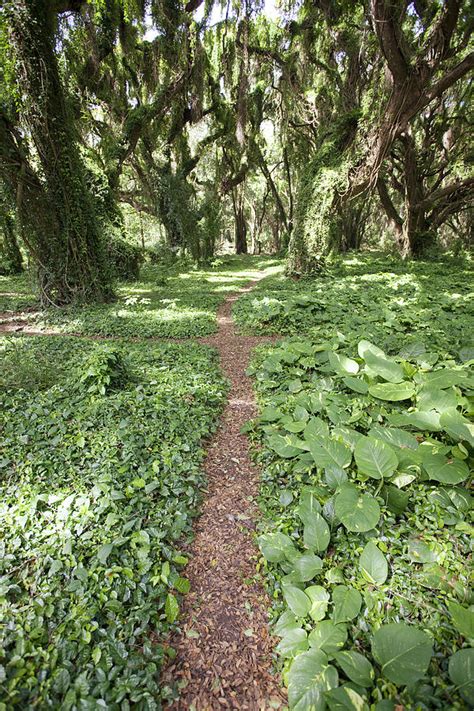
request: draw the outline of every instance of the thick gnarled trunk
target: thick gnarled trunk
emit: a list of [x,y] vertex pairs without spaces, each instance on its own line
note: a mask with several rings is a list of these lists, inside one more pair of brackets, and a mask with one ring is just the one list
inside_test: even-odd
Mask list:
[[[46,0],[19,0],[5,4],[11,29],[11,42],[18,66],[22,88],[29,99],[21,108],[21,115],[27,127],[41,167],[41,176],[28,164],[8,121],[3,122],[4,137],[2,170],[5,181],[16,195],[19,220],[25,240],[38,267],[40,295],[44,302],[56,305],[106,299],[111,293],[108,281],[100,225],[95,209],[94,201],[87,184],[87,172],[80,156],[76,140],[73,117],[68,108],[54,49],[56,16],[54,5]],[[41,225],[27,233],[32,221],[30,213],[32,208]],[[27,185],[27,172],[34,183]]]

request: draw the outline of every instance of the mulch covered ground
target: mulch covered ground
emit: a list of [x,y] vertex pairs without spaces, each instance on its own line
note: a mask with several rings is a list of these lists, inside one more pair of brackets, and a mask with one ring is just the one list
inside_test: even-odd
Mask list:
[[200,517],[195,526],[195,537],[190,551],[192,556],[185,572],[191,581],[191,591],[184,600],[182,633],[169,642],[178,654],[166,670],[163,678],[169,683],[178,682],[181,690],[180,699],[169,706],[169,711],[206,711],[210,709],[238,709],[256,711],[285,707],[285,696],[278,679],[272,671],[272,651],[276,642],[269,635],[268,616],[270,602],[255,575],[255,561],[257,554],[252,535],[258,513],[254,499],[258,493],[260,475],[250,461],[248,440],[240,431],[241,427],[256,414],[252,385],[245,373],[253,347],[269,339],[239,336],[236,332],[231,316],[232,303],[238,296],[230,296],[218,313],[219,330],[216,335],[200,340],[218,349],[223,370],[231,385],[228,401],[219,428],[210,444],[205,464],[208,481],[208,489]]

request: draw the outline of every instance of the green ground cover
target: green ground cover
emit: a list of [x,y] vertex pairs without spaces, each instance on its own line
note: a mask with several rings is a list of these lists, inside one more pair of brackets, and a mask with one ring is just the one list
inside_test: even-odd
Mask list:
[[37,306],[37,300],[34,294],[31,275],[25,272],[23,274],[11,276],[0,275],[0,313],[8,311],[20,311],[23,309]]
[[[240,299],[235,306],[234,315],[244,332],[259,333],[306,334],[315,340],[331,337],[339,331],[349,344],[355,347],[361,338],[370,340],[389,352],[397,352],[401,347],[422,340],[428,349],[435,347],[457,355],[461,349],[474,346],[474,269],[469,261],[444,258],[437,262],[403,262],[399,259],[367,254],[351,254],[332,265],[323,276],[295,281],[284,277],[282,266],[279,273],[264,281],[251,293]],[[472,352],[463,351],[464,358],[472,357]]]
[[156,709],[169,690],[158,688],[159,672],[165,652],[163,640],[177,618],[180,595],[190,586],[183,572],[186,559],[180,551],[181,539],[188,534],[204,483],[201,465],[203,454],[202,441],[214,428],[226,392],[215,352],[202,345],[124,344],[103,345],[80,339],[39,338],[3,338],[0,353],[1,470],[0,517],[2,528],[0,551],[0,709],[48,708],[75,709],[117,708]]
[[[208,269],[181,269],[177,267],[166,268],[149,264],[144,267],[139,281],[119,284],[117,288],[117,300],[109,304],[58,309],[52,308],[24,314],[28,324],[40,330],[56,330],[60,332],[93,335],[146,338],[153,337],[166,337],[180,338],[204,336],[216,332],[216,310],[229,292],[234,291],[256,276],[259,270],[272,266],[274,260],[264,257],[231,256],[216,260]],[[0,312],[8,310],[20,310],[26,307],[34,307],[36,302],[28,276],[22,275],[18,277],[0,277]]]
[[399,267],[363,257],[364,269],[347,261],[328,276],[293,283],[278,275],[257,287],[260,294],[244,295],[236,304],[235,313],[245,330],[308,334],[258,351],[250,370],[256,381],[261,416],[248,426],[262,471],[261,503],[264,514],[258,539],[269,589],[274,598],[275,632],[281,641],[277,647],[292,710],[347,709],[391,711],[400,703],[407,709],[467,709],[474,693],[472,685],[474,612],[469,563],[472,534],[472,500],[469,491],[474,445],[473,408],[474,378],[468,337],[472,335],[468,272],[435,265],[410,265],[405,275]]

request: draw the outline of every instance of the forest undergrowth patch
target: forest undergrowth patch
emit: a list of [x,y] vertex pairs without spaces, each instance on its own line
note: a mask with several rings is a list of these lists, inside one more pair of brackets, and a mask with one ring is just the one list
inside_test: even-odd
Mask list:
[[[90,335],[138,338],[184,338],[210,335],[217,330],[216,315],[217,309],[228,293],[234,291],[256,276],[262,268],[270,270],[279,261],[264,256],[256,258],[244,255],[240,256],[229,256],[216,260],[208,268],[192,268],[188,265],[178,263],[168,267],[152,264],[144,265],[139,281],[118,283],[116,289],[117,299],[111,303],[74,307],[40,309],[26,275],[15,277],[0,277],[0,311],[3,315],[3,322],[15,321],[21,316],[21,322],[38,331],[52,331]],[[29,309],[20,314],[6,311],[18,312],[24,309]]]
[[248,427],[259,447],[256,456],[262,472],[261,503],[264,515],[258,540],[269,587],[274,599],[275,632],[281,639],[277,649],[288,689],[290,709],[349,709],[391,711],[396,708],[419,709],[467,709],[474,692],[472,685],[474,614],[469,572],[472,502],[468,484],[473,464],[474,428],[472,424],[474,380],[471,361],[461,363],[442,351],[411,345],[392,357],[365,339],[354,347],[336,336],[325,341],[291,339],[276,347],[262,347],[250,370],[256,381],[261,415]]
[[324,340],[339,332],[347,345],[356,346],[359,340],[368,339],[388,352],[397,352],[400,348],[422,341],[429,352],[438,348],[457,356],[466,360],[473,357],[474,310],[473,267],[469,260],[444,258],[436,262],[404,262],[399,259],[368,253],[353,253],[339,259],[327,268],[326,273],[320,277],[295,280],[287,278],[280,272],[265,280],[250,294],[244,296],[235,304],[234,313],[236,321],[246,333],[279,333],[287,335],[307,335],[314,340]]
[[160,707],[159,671],[166,652],[165,637],[175,624],[179,610],[179,596],[190,588],[183,570],[187,560],[181,551],[182,538],[189,534],[205,482],[201,464],[204,453],[202,440],[214,430],[226,389],[214,350],[202,345],[99,344],[77,340],[14,337],[2,340],[0,396],[2,454],[0,458],[2,539],[0,561],[0,708],[122,708],[151,709]]

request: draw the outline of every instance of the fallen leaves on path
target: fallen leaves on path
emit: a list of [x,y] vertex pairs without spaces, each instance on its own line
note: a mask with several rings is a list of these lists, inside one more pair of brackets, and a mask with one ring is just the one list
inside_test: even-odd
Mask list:
[[[222,367],[231,384],[229,398],[219,428],[210,444],[204,466],[208,477],[208,488],[201,515],[194,528],[195,538],[191,547],[191,560],[187,568],[192,590],[184,600],[182,633],[170,641],[178,655],[164,672],[164,681],[168,683],[178,682],[181,692],[180,698],[169,707],[169,711],[206,711],[216,709],[238,709],[253,711],[282,708],[285,704],[285,697],[278,678],[272,671],[272,653],[275,643],[270,636],[268,626],[268,613],[270,602],[255,572],[256,549],[251,537],[258,511],[253,499],[258,495],[259,476],[250,459],[248,440],[240,431],[243,425],[257,413],[251,383],[245,373],[252,348],[270,338],[237,336],[231,316],[232,302],[238,297],[230,296],[218,312],[218,334],[199,340],[215,347],[219,351]],[[254,282],[239,293],[253,287]]]

